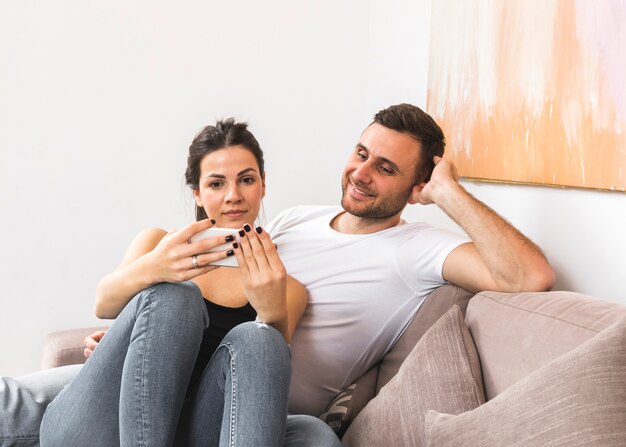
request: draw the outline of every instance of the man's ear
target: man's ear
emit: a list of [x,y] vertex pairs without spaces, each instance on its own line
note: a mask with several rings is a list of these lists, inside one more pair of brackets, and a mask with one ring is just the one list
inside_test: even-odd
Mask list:
[[200,194],[199,189],[193,189],[193,193],[195,200],[197,206],[201,208],[203,207]]
[[407,201],[407,203],[411,205],[419,203],[419,199],[422,190],[425,185],[425,183],[421,183],[421,184],[414,185],[411,190],[411,192]]

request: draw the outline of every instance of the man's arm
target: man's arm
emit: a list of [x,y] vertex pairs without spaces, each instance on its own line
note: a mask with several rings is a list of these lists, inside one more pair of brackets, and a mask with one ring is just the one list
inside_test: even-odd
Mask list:
[[467,233],[472,242],[459,246],[448,255],[443,266],[443,276],[445,280],[472,291],[491,290],[508,292],[549,290],[552,286],[555,278],[554,271],[541,251],[537,246],[491,209],[468,193],[459,183],[455,166],[450,162],[435,156],[435,168],[429,182],[418,186],[418,202],[424,204],[435,203]]

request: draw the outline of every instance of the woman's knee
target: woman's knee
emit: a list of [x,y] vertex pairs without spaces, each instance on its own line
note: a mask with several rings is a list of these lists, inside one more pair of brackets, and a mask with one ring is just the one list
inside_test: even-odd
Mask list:
[[140,307],[151,307],[153,311],[161,313],[169,319],[172,319],[181,323],[193,325],[198,324],[205,328],[208,324],[208,316],[203,297],[199,288],[193,283],[189,281],[181,283],[159,283],[143,290],[135,297],[138,301],[137,305]]
[[287,419],[285,442],[284,446],[289,447],[294,446],[310,446],[341,447],[341,442],[330,426],[318,418],[308,415],[289,415]]
[[291,364],[291,352],[281,333],[273,327],[264,323],[250,322],[245,322],[234,327],[224,338],[222,342],[231,346],[240,354],[261,359],[271,359],[271,363],[275,365],[281,364],[289,368]]

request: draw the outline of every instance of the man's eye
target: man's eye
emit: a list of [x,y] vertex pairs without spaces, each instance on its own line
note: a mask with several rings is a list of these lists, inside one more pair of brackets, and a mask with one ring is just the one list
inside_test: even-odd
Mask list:
[[365,154],[361,152],[357,152],[356,156],[361,160],[366,160],[367,158],[366,154]]
[[386,167],[382,166],[381,169],[383,172],[383,173],[391,175],[392,173],[393,175],[393,170],[390,169]]

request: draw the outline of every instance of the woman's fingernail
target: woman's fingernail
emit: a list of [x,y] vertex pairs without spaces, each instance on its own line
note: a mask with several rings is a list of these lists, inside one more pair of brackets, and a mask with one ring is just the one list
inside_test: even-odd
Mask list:
[[256,232],[259,234],[263,233],[262,232],[262,228],[260,226],[256,228]]
[[210,219],[211,222],[214,226],[216,224],[216,220],[214,219]]
[[233,256],[234,254],[234,250],[230,250],[228,251],[227,251],[226,255],[229,256]]
[[234,244],[233,242],[233,248],[236,249],[240,246],[239,245],[236,241]]
[[245,231],[243,230],[239,230],[239,235],[242,237],[246,236],[245,235]]
[[234,236],[232,235],[228,235],[225,237],[225,241],[228,242],[230,242],[234,240]]
[[250,232],[251,230],[251,228],[249,224],[245,224],[243,227],[246,232]]

